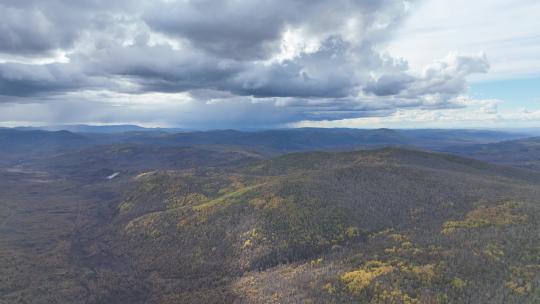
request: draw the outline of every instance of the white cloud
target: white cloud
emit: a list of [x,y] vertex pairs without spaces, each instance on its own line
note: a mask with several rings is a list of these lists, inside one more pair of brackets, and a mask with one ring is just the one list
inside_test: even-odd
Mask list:
[[445,0],[427,0],[420,3],[415,12],[404,24],[396,34],[396,38],[390,44],[388,48],[393,55],[402,56],[408,59],[414,69],[419,69],[435,58],[439,58],[450,51],[469,52],[485,51],[489,56],[492,67],[489,74],[474,77],[478,80],[501,79],[527,76],[540,73],[540,17],[540,2],[535,0],[478,0],[474,1],[462,0],[449,1]]
[[305,121],[291,124],[292,127],[329,127],[352,128],[375,128],[382,127],[405,128],[505,128],[528,127],[537,127],[540,123],[540,110],[517,109],[507,110],[501,110],[497,107],[505,102],[500,100],[475,100],[463,96],[456,98],[455,102],[464,106],[452,109],[439,110],[419,109],[415,108],[409,109],[400,109],[390,115],[381,117],[371,117],[347,119],[336,121]]

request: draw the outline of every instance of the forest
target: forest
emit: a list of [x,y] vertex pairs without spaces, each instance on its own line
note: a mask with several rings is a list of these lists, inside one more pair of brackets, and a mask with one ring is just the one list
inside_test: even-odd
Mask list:
[[[484,142],[486,138],[462,146],[462,156],[456,155],[457,144],[438,143],[438,150],[452,150],[453,155],[397,144],[383,147],[379,144],[389,131],[384,130],[355,149],[339,147],[306,149],[304,137],[283,152],[281,139],[264,144],[238,142],[234,145],[210,144],[206,142],[212,134],[194,135],[187,144],[159,143],[163,134],[119,135],[115,143],[104,143],[104,138],[93,134],[96,144],[88,144],[85,134],[41,132],[33,137],[44,151],[37,156],[7,151],[1,168],[0,217],[1,250],[0,303],[362,303],[538,303],[540,299],[540,174],[533,165],[534,151],[520,148],[505,162],[497,161],[511,144]],[[133,137],[143,137],[146,142],[132,143]],[[536,139],[524,138],[521,142],[532,142]]]

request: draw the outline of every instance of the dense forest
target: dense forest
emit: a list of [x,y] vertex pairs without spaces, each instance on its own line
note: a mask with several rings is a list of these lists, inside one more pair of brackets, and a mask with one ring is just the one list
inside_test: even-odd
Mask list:
[[[59,151],[55,148],[39,155],[6,157],[0,169],[0,235],[0,303],[395,303],[540,303],[540,172],[529,166],[510,167],[453,155],[402,147],[372,148],[365,150],[276,153],[277,149],[246,149],[238,146],[208,145],[180,146],[122,142],[118,144],[102,144]],[[466,152],[475,151],[484,143],[474,143]]]

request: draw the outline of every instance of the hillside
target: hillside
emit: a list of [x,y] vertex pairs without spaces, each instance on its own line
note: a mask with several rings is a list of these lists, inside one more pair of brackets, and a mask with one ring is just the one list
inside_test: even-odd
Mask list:
[[489,162],[519,167],[536,170],[540,170],[540,137],[535,137],[533,138],[529,138],[486,144],[477,144],[468,146],[452,147],[445,149],[450,152],[473,158]]
[[27,131],[23,131],[12,129],[0,128],[0,163],[4,163],[23,160],[31,157],[49,153],[53,153],[62,150],[76,149],[82,147],[89,146],[94,143],[84,136],[79,134],[75,134],[67,131],[59,131],[53,132],[37,130]]
[[154,146],[134,144],[116,144],[112,145],[100,145],[87,148],[48,155],[41,157],[36,157],[22,164],[59,175],[86,180],[97,179],[102,179],[115,173],[123,175],[130,175],[153,170],[182,170],[191,169],[195,170],[199,168],[233,166],[246,161],[261,159],[261,155],[252,152],[224,146],[172,147],[166,146]]
[[[25,208],[19,212],[15,209],[0,231],[11,240],[4,249],[3,258],[11,256],[12,262],[4,262],[4,280],[0,282],[1,300],[11,303],[25,300],[34,303],[126,303],[188,303],[531,303],[538,300],[540,283],[539,237],[540,175],[454,156],[392,148],[371,151],[297,153],[264,160],[251,159],[222,166],[197,165],[198,169],[184,168],[127,172],[123,178],[77,186],[77,180],[68,181],[41,173],[5,171],[14,188],[4,189],[0,195]],[[69,234],[55,237],[56,230],[65,225],[61,216],[50,216],[67,208],[68,196],[81,203]],[[40,245],[38,256],[26,249],[31,243],[24,237],[30,230],[36,239],[62,240],[57,246]],[[40,268],[32,272],[36,284],[23,284],[31,278],[16,269],[26,269],[33,256],[40,259]],[[63,270],[55,278],[57,284],[44,290],[46,273],[55,268]],[[29,217],[50,219],[44,229],[35,230],[40,221],[32,222]],[[46,189],[61,188],[64,198],[52,198]],[[16,195],[22,185],[33,191],[31,196]],[[38,195],[47,205],[46,210],[32,202]],[[26,261],[10,250],[25,250]],[[189,159],[189,149],[181,152]],[[20,227],[16,219],[27,223]]]

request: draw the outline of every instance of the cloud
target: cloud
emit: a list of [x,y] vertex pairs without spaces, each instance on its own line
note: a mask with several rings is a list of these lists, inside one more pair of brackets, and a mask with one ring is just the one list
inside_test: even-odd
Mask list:
[[306,120],[290,124],[291,127],[324,127],[328,128],[343,127],[370,128],[384,127],[397,128],[523,128],[536,127],[540,121],[540,110],[532,110],[524,108],[511,108],[499,109],[499,105],[505,105],[505,101],[494,99],[472,99],[466,96],[459,96],[454,99],[454,103],[462,106],[448,109],[404,108],[399,109],[387,115],[362,117],[339,120]]
[[398,23],[405,14],[408,2],[392,0],[365,1],[351,0],[338,0],[330,2],[321,0],[257,1],[216,1],[203,0],[199,1],[172,1],[152,8],[145,12],[143,19],[154,30],[186,40],[197,48],[224,57],[240,60],[267,59],[280,50],[280,44],[287,30],[302,30],[305,36],[315,37],[320,41],[324,41],[331,37],[340,36],[345,40],[359,44],[387,38],[386,30]]
[[87,32],[103,30],[110,27],[121,13],[134,12],[131,9],[136,7],[137,1],[119,0],[102,1],[98,0],[83,0],[79,1],[59,0],[40,1],[36,0],[6,0],[0,3],[0,47],[0,53],[31,56],[44,56],[60,50],[72,49],[80,38]]
[[89,79],[75,66],[67,64],[58,63],[43,65],[35,65],[11,63],[0,64],[0,91],[2,95],[15,96],[30,96],[44,92],[76,90],[88,83]]
[[483,54],[469,56],[456,54],[450,54],[445,58],[434,63],[426,67],[420,75],[408,74],[405,73],[384,75],[368,85],[365,91],[380,96],[400,96],[406,98],[413,98],[428,95],[439,96],[445,99],[449,99],[458,95],[466,91],[467,87],[466,79],[469,75],[479,73],[487,73],[489,69],[489,64],[485,54]]
[[[341,0],[331,1],[313,0],[265,1],[229,0],[216,2],[207,0],[180,1],[158,0],[153,2],[120,0],[48,1],[3,1],[0,8],[0,39],[7,42],[0,45],[0,101],[9,110],[0,119],[13,121],[15,116],[25,121],[23,108],[44,113],[38,120],[125,122],[163,123],[168,125],[228,127],[245,125],[260,126],[278,126],[305,120],[336,120],[363,117],[392,115],[402,109],[451,109],[463,107],[455,98],[467,92],[467,78],[472,74],[488,72],[489,66],[485,55],[465,55],[453,54],[428,66],[421,72],[412,71],[405,59],[393,57],[383,51],[405,18],[414,11],[416,1],[396,0]],[[45,64],[32,61],[35,56],[51,57]],[[65,59],[61,62],[55,60],[54,53],[62,52]]]
[[416,6],[415,11],[400,27],[388,48],[392,55],[407,57],[413,69],[420,70],[435,58],[439,58],[451,50],[457,50],[467,53],[473,53],[483,49],[489,56],[492,67],[489,74],[477,78],[484,80],[498,80],[516,78],[523,78],[540,73],[540,45],[538,38],[540,26],[540,2],[536,0],[519,0],[510,2],[506,0],[478,0],[474,1],[460,0],[449,1],[445,0],[431,0],[422,2]]
[[47,52],[58,48],[69,47],[73,41],[75,34],[73,31],[61,31],[60,28],[53,24],[43,12],[34,8],[17,8],[0,5],[0,39],[2,42],[0,45],[0,52],[11,53],[33,54]]

